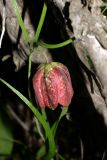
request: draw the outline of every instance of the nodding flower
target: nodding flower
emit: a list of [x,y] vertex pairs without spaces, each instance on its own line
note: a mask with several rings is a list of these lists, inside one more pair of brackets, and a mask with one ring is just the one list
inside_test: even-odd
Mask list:
[[40,65],[38,69],[33,78],[33,85],[35,96],[35,98],[39,106],[42,108],[49,107],[47,108],[55,109],[58,105],[59,104],[63,106],[68,107],[71,102],[73,95],[73,90],[70,75],[68,70],[66,66],[61,63],[57,62],[51,62],[49,63]]

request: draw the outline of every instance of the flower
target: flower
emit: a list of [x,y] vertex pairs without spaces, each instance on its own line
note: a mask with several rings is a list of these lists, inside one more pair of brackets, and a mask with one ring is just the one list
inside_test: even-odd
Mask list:
[[37,102],[41,108],[50,107],[48,108],[54,109],[60,104],[63,106],[68,107],[71,102],[71,100],[73,96],[73,89],[72,87],[70,75],[68,70],[66,66],[61,63],[57,62],[53,62],[49,63],[40,65],[38,69],[33,78],[33,89],[34,87],[35,98]]

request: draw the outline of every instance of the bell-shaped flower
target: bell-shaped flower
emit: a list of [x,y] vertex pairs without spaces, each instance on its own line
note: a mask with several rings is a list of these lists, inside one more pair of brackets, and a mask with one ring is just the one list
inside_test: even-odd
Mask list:
[[72,87],[70,75],[68,70],[66,66],[61,63],[56,62],[53,62],[45,64],[39,66],[39,67],[33,78],[33,89],[34,87],[35,98],[39,106],[42,108],[48,107],[52,109],[55,109],[58,105],[59,104],[63,106],[68,107],[71,102],[73,95],[73,89]]

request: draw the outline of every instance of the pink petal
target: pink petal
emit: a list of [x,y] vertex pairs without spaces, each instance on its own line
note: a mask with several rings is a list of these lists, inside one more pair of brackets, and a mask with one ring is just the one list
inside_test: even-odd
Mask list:
[[43,77],[43,70],[39,69],[36,73],[33,78],[33,85],[35,96],[35,98],[40,107],[43,108],[45,107],[43,95],[42,94],[41,81]]
[[74,92],[72,87],[71,78],[68,70],[67,67],[62,64],[63,66],[60,70],[62,74],[65,79],[66,83],[66,86],[69,97],[71,97],[72,100],[73,94]]
[[44,75],[41,82],[41,87],[43,99],[45,106],[46,107],[50,107],[50,103],[47,90],[46,83]]
[[45,79],[46,83],[46,87],[48,95],[48,96],[50,103],[50,107],[54,109],[58,106],[58,85],[57,87],[58,76],[56,70],[54,70],[54,68],[51,70],[50,71],[46,76]]
[[59,77],[58,86],[58,102],[63,106],[70,106],[68,105],[72,102],[71,101],[73,95],[73,91],[71,83],[70,76],[68,71],[64,69],[64,70],[60,68],[60,70],[58,67],[58,70],[59,74],[58,72],[60,79]]

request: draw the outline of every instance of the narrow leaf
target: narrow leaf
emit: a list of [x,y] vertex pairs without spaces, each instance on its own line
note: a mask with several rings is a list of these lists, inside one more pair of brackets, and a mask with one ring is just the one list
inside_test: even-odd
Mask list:
[[45,119],[41,114],[30,101],[17,90],[4,80],[0,78],[0,81],[4,84],[12,91],[27,105],[31,110],[34,114],[35,116],[39,121],[42,125],[45,131],[47,139],[48,139],[49,145],[49,152],[47,156],[47,160],[50,160],[55,154],[55,143],[54,138],[52,134],[52,132],[49,125],[46,121]]
[[37,29],[34,37],[34,43],[36,43],[37,44],[40,33],[44,22],[47,10],[47,7],[45,3],[44,3],[41,15]]
[[20,13],[16,0],[12,0],[12,3],[15,11],[16,17],[17,15],[18,22],[21,28],[24,39],[28,45],[29,42],[30,43],[29,35],[26,29],[22,18],[20,14]]
[[58,119],[53,125],[51,129],[53,134],[53,136],[55,136],[57,128],[58,128],[58,125],[61,120],[63,116],[65,116],[68,110],[68,107],[62,107],[62,110]]
[[45,48],[50,49],[54,49],[63,47],[70,44],[71,43],[73,43],[73,41],[74,40],[71,39],[67,40],[63,42],[56,44],[49,44],[42,42],[41,42],[38,44]]
[[10,138],[12,140],[13,138],[13,136],[11,128],[7,119],[6,118],[8,117],[3,118],[5,117],[2,115],[4,113],[0,113],[0,155],[10,155],[12,151],[13,147],[13,142],[14,141],[9,141]]

